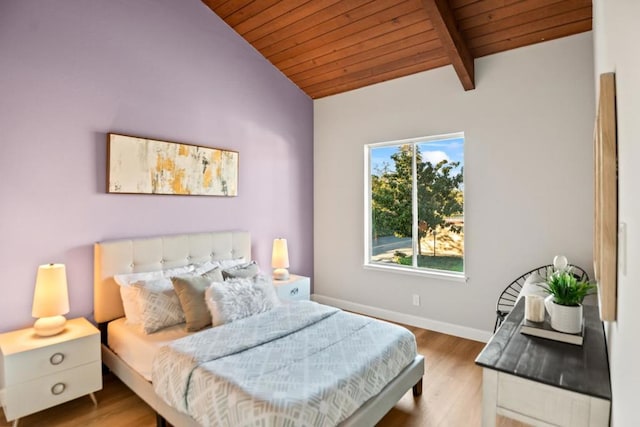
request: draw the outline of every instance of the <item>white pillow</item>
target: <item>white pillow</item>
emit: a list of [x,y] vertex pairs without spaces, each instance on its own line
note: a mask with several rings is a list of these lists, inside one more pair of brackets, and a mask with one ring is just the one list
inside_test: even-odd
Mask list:
[[201,275],[210,271],[216,268],[224,269],[234,267],[241,264],[245,264],[245,257],[239,257],[239,258],[220,260],[207,261],[207,262],[200,264],[194,265],[194,271],[193,271],[195,275]]
[[235,278],[229,279],[224,282],[213,282],[205,292],[206,303],[212,316],[212,323],[214,327],[270,310],[280,303],[272,283],[262,275],[254,278]]
[[240,257],[236,258],[230,259],[217,260],[221,269],[225,269],[237,266],[238,265],[246,263],[246,261],[245,257]]
[[[160,270],[148,272],[135,273],[114,275],[114,280],[120,287],[120,292],[127,324],[137,325],[142,324],[143,321],[138,299],[140,293],[132,291],[131,286],[135,283],[142,281],[151,281],[178,275],[184,275],[188,274],[194,270],[194,265],[189,265],[185,266],[164,270]],[[169,289],[173,289],[170,279],[169,281]]]

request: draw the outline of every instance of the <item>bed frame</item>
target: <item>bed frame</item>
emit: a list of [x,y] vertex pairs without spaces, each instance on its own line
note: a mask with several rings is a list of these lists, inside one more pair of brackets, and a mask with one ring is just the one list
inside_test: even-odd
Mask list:
[[[124,312],[118,286],[113,279],[114,274],[154,271],[213,260],[230,259],[244,256],[247,260],[251,259],[251,243],[250,234],[245,231],[226,231],[175,235],[99,242],[94,245],[94,316],[102,332],[102,361],[115,375],[151,407],[156,411],[159,426],[167,422],[176,427],[192,427],[199,426],[194,419],[176,410],[164,402],[153,390],[152,384],[143,377],[121,359],[108,347],[106,339],[106,324],[110,321],[124,316]],[[372,426],[386,414],[412,386],[414,396],[419,396],[422,391],[422,378],[424,371],[424,358],[419,354],[411,364],[407,367],[377,395],[370,399],[345,421],[340,425],[345,427]]]

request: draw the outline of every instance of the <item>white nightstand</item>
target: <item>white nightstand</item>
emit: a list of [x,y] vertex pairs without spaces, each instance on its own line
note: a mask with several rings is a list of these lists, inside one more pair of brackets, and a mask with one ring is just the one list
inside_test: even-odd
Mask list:
[[281,300],[285,301],[298,300],[310,300],[310,278],[291,274],[288,280],[273,280],[273,285],[275,286],[277,294]]
[[96,405],[94,393],[102,388],[100,332],[89,322],[82,317],[66,321],[65,330],[58,335],[47,337],[36,336],[31,328],[0,334],[0,399],[7,421],[15,420],[14,427],[18,425],[18,418],[88,394]]

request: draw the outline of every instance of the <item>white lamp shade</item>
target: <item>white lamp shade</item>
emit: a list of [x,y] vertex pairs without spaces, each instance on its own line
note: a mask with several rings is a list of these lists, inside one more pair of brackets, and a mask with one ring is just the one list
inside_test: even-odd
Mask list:
[[287,240],[283,238],[274,239],[273,245],[272,256],[272,267],[277,269],[281,268],[285,268],[285,269],[289,267],[289,261],[287,244]]
[[51,317],[65,314],[69,312],[69,304],[65,264],[48,264],[39,266],[37,274],[32,310],[32,316],[38,318]]

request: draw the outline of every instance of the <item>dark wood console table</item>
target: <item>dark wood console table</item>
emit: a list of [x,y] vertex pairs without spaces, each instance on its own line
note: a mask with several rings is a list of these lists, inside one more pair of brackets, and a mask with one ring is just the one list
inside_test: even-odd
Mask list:
[[524,314],[524,298],[522,298],[476,359],[476,363],[483,367],[483,426],[494,426],[497,414],[538,426],[608,426],[610,417],[611,392],[608,359],[603,326],[595,306],[584,306],[585,332],[583,347],[521,334],[520,327]]

